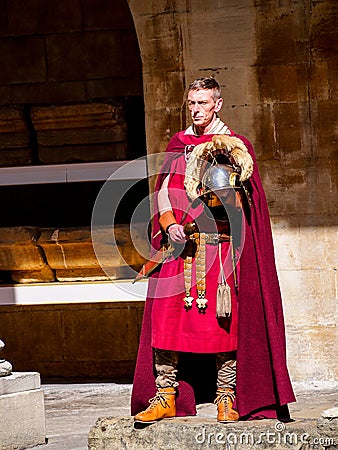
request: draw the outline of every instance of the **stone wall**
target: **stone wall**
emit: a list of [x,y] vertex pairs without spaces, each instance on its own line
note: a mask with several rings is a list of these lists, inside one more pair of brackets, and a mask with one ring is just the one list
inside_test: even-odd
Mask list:
[[[43,0],[24,2],[20,0],[5,0],[0,2],[0,50],[2,57],[2,69],[0,73],[0,166],[66,162],[98,161],[120,159],[134,156],[132,150],[128,148],[127,126],[133,113],[132,122],[141,123],[136,129],[142,131],[143,124],[142,95],[142,79],[140,55],[132,17],[126,0],[116,0],[113,5],[109,0],[90,1],[86,0],[57,1],[53,3]],[[91,102],[107,102],[106,108],[119,108],[119,130],[106,120],[106,127],[99,123],[104,113],[96,108],[95,113],[88,114],[94,107]],[[57,137],[55,131],[66,111],[60,105],[74,105],[72,122],[59,127]],[[84,130],[84,114],[79,111],[80,107],[87,108],[87,131]],[[42,131],[42,115],[50,113],[49,129],[46,120]],[[145,153],[143,141],[138,156]]]
[[1,306],[1,334],[6,337],[6,353],[16,371],[34,370],[39,372],[43,378],[80,379],[87,380],[102,379],[128,382],[132,381],[137,351],[143,311],[143,302],[113,301],[112,302],[19,306]]

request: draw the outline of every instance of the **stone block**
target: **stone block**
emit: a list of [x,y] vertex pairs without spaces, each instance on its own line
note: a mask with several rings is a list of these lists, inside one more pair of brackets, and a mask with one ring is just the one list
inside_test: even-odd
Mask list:
[[49,106],[32,108],[31,115],[33,124],[37,133],[40,160],[47,163],[83,161],[94,161],[126,159],[127,148],[126,133],[126,124],[124,118],[123,104],[116,102],[116,104],[100,103],[93,103],[63,106]]
[[54,81],[73,80],[83,80],[89,78],[102,78],[116,76],[120,77],[124,75],[123,61],[124,55],[120,31],[95,31],[89,32],[50,35],[46,37],[47,43],[48,73],[49,79]]
[[227,107],[243,105],[255,105],[258,93],[257,79],[256,68],[243,66],[239,67],[229,67],[229,68],[220,70],[217,79],[221,86],[222,90],[222,94],[224,101],[223,105]]
[[[163,72],[159,73],[154,69],[155,73],[145,73],[143,77],[146,88],[145,97],[145,109],[147,117],[146,126],[147,144],[148,154],[160,153],[165,151],[170,137],[182,127],[182,121],[184,118],[182,108],[182,97],[185,89],[184,82],[184,75],[182,71],[168,72],[165,81],[163,78]],[[162,96],[157,96],[158,88],[163,92]]]
[[0,266],[2,271],[11,271],[12,281],[20,283],[45,282],[55,281],[55,276],[52,270],[46,263],[45,257],[42,250],[37,244],[37,240],[40,234],[40,230],[35,227],[4,227],[0,229]]
[[[210,70],[216,71],[225,65],[227,67],[249,66],[253,64],[255,59],[255,47],[253,38],[255,31],[255,16],[251,1],[242,1],[240,2],[228,2],[225,8],[223,3],[215,3],[213,7],[206,10],[204,2],[199,2],[194,6],[192,14],[189,14],[189,30],[189,48],[186,53],[188,60],[186,63],[187,67],[191,64],[196,73],[203,68]],[[214,34],[217,29],[222,31],[222,39],[214,39]],[[200,35],[200,29],[203,29],[203,46],[201,46]],[[203,63],[201,63],[201,52],[203,55]]]
[[311,326],[334,326],[337,322],[337,318],[335,291],[335,274],[333,270],[319,270],[314,269],[310,270],[285,270],[279,271],[279,277],[281,289],[284,300],[285,319],[287,324],[291,324],[296,327]]
[[[35,107],[31,109],[31,119],[39,137],[42,132],[77,130],[87,131],[88,127],[90,131],[101,128],[107,132],[116,126],[121,126],[123,115],[123,108],[121,103],[112,104],[106,103],[87,103],[87,104]],[[84,140],[79,139],[79,143],[85,143],[89,140],[84,136]],[[55,145],[55,141],[51,140],[51,145]],[[60,144],[65,144],[70,143],[61,141]],[[49,141],[43,141],[44,145]],[[53,139],[53,135],[49,136]]]
[[275,138],[275,126],[273,118],[273,112],[271,104],[262,104],[256,106],[253,111],[254,116],[253,123],[253,129],[255,138],[255,142],[253,141],[258,162],[258,165],[260,165],[260,161],[270,161],[278,158],[277,151],[277,144]]
[[14,372],[9,376],[0,378],[0,448],[4,450],[12,450],[45,443],[45,428],[44,399],[41,387],[39,373],[33,372]]
[[14,372],[10,375],[5,377],[0,377],[0,396],[7,394],[11,394],[30,390],[39,389],[41,386],[40,377],[39,373],[35,372]]
[[63,282],[70,282],[79,281],[83,282],[98,281],[106,281],[110,279],[110,278],[102,269],[98,268],[82,268],[78,269],[59,269],[55,270],[55,276],[58,281]]
[[99,29],[128,29],[133,27],[133,21],[131,13],[127,3],[123,0],[114,0],[114,8],[109,0],[96,0],[95,4],[90,0],[82,0],[82,5],[83,25],[84,29]]
[[294,213],[301,217],[317,217],[320,215],[334,216],[336,214],[335,197],[336,190],[335,179],[336,176],[334,166],[323,159],[307,159],[306,162],[300,158],[295,157],[292,161],[292,166],[290,166],[291,156],[288,162],[287,156],[285,153],[285,160],[277,161],[260,161],[259,166],[270,209],[271,216],[278,216],[283,215],[291,220]]
[[52,282],[56,280],[55,274],[51,268],[47,265],[45,265],[38,270],[11,270],[11,277],[14,282],[22,284],[26,284],[44,282]]
[[0,228],[0,265],[3,270],[27,270],[29,269],[36,270],[44,268],[46,264],[40,248],[36,244],[39,234],[39,230],[34,227],[10,227],[6,228]]
[[23,112],[23,108],[6,107],[2,107],[0,110],[0,149],[8,149],[12,148],[16,149],[21,148],[25,148],[29,146],[29,130],[24,118]]
[[337,268],[338,255],[337,234],[338,233],[337,226],[329,222],[327,227],[324,233],[325,239],[325,260],[328,268],[332,270],[336,270]]
[[0,149],[0,167],[15,166],[21,166],[30,165],[32,162],[32,151],[30,148],[22,149],[14,149],[12,148],[8,150]]
[[35,36],[19,36],[21,37],[9,38],[4,38],[0,39],[0,53],[2,56],[2,69],[0,72],[0,84],[6,84],[44,82],[46,79],[45,43],[43,37]]
[[[9,105],[12,103],[11,98],[12,91],[10,86],[0,86],[0,96],[1,102],[0,100],[0,105]],[[1,12],[0,14],[1,16]]]
[[1,336],[7,341],[3,357],[10,359],[16,370],[32,370],[39,371],[44,378],[73,378],[127,380],[132,381],[142,320],[144,301],[119,301],[115,298],[108,298],[101,302],[89,303],[71,303],[36,305],[23,305],[1,306]]
[[68,4],[65,0],[51,3],[39,0],[31,0],[28,4],[22,0],[13,0],[7,4],[8,30],[9,34],[14,35],[37,34],[43,34],[58,33],[68,31],[72,32],[81,30],[81,7],[80,0],[76,0],[72,2],[72,6],[70,9]]
[[71,102],[83,102],[86,100],[85,85],[84,81],[62,81],[58,82],[33,83],[35,84],[25,83],[12,86],[12,102],[16,104],[61,104]]
[[[329,157],[333,161],[337,161],[337,132],[335,123],[338,106],[338,101],[326,101],[314,102],[312,106],[313,133],[313,137],[316,144],[314,148],[314,156],[328,159]],[[332,169],[337,176],[337,164]]]
[[[127,155],[127,144],[126,141],[120,142],[105,144],[79,145],[49,146],[39,145],[39,161],[46,164],[66,163],[97,162],[115,160],[125,160]],[[76,133],[74,133],[74,139],[76,139]]]
[[79,271],[84,268],[91,268],[97,270],[102,266],[106,272],[114,274],[118,273],[117,268],[128,265],[138,268],[146,261],[143,255],[147,254],[148,249],[146,235],[146,230],[144,224],[140,224],[135,235],[131,238],[128,225],[117,225],[113,228],[105,227],[95,229],[95,238],[93,243],[90,228],[43,230],[38,242],[43,249],[50,267],[57,270],[62,270],[65,277],[65,271],[70,269]]
[[277,265],[279,270],[312,270],[316,271],[327,270],[333,270],[338,259],[337,248],[335,241],[337,231],[337,227],[329,223],[319,225],[314,222],[313,224],[301,224],[300,220],[293,221],[288,218],[277,216],[273,218],[273,232]]
[[317,59],[314,64],[311,65],[311,70],[309,76],[309,96],[311,100],[328,100],[330,95],[331,88],[330,86],[328,65],[330,64],[330,60],[319,60]]
[[328,226],[324,228],[312,227],[302,227],[300,230],[300,238],[301,266],[302,270],[312,270],[319,271],[323,269],[332,271],[336,266],[338,259],[338,246],[336,245],[337,227],[335,226]]
[[259,83],[260,98],[266,102],[272,102],[279,101],[283,102],[306,101],[308,100],[308,75],[310,71],[308,62],[300,64],[264,65],[257,68]]
[[338,58],[336,57],[329,57],[331,58],[327,60],[328,68],[328,74],[329,94],[329,98],[336,101],[338,100],[338,85],[337,81],[336,74],[338,70]]
[[[230,128],[236,130],[236,133],[249,137],[252,133],[251,131],[254,125],[256,112],[256,107],[251,105],[225,105],[222,110],[223,112],[222,116],[224,117],[226,122]],[[254,147],[256,144],[255,140],[250,138]]]
[[[77,128],[75,123],[72,125],[76,127],[67,129],[63,128],[48,130],[38,131],[38,141],[41,146],[50,147],[56,150],[58,146],[68,146],[86,144],[100,146],[100,144],[109,143],[116,143],[125,140],[126,134],[125,125],[120,123],[118,124],[111,123],[111,128],[102,128],[106,126],[103,122],[100,129],[100,123],[96,124],[96,128],[90,129],[84,128],[79,119]],[[96,119],[100,122],[100,116]],[[72,120],[69,117],[69,123]],[[55,118],[55,122],[57,122],[57,118]],[[89,123],[87,126],[90,127]]]
[[35,361],[41,361],[45,366],[54,361],[62,361],[64,358],[64,341],[62,327],[62,315],[59,308],[53,307],[53,305],[49,307],[36,305],[32,306],[21,306],[15,305],[14,309],[9,307],[5,312],[2,308],[2,320],[1,331],[2,335],[6,340],[5,357],[10,355],[11,362],[16,370],[34,370]]
[[260,0],[255,3],[256,9],[256,36],[257,58],[258,64],[268,65],[273,64],[296,63],[308,61],[308,18],[311,12],[306,8],[304,9],[303,2],[290,3],[281,3],[276,1],[272,1],[268,3],[263,0]]
[[125,96],[142,96],[143,93],[142,78],[141,74],[136,74],[132,77],[125,78],[123,77],[111,78],[97,79],[87,80],[86,83],[87,99],[100,98],[116,97],[122,94]]
[[[147,50],[142,53],[142,62],[144,67],[147,67],[147,73],[151,74],[151,79],[157,76],[164,82],[163,73],[167,73],[168,76],[179,72],[182,68],[182,38],[181,31],[179,27],[179,18],[177,14],[152,14],[139,16],[139,23],[138,28],[142,30],[143,35],[143,42],[147,43]],[[159,57],[161,62],[159,65]],[[166,91],[165,95],[169,94]],[[181,95],[180,100],[183,99]]]
[[0,395],[0,449],[6,450],[24,449],[34,445],[45,444],[46,431],[45,430],[44,398],[43,389],[33,389],[26,391]]
[[312,55],[316,58],[321,58],[325,59],[337,55],[336,51],[338,43],[338,33],[336,24],[338,17],[337,5],[333,2],[315,2],[312,9],[311,16],[311,49]]
[[277,269],[280,271],[287,270],[300,270],[302,262],[301,260],[300,239],[299,227],[293,228],[289,227],[288,221],[279,220],[277,224],[275,223],[273,227],[273,235]]
[[335,355],[337,344],[337,326],[313,326],[303,327],[288,325],[286,329],[287,343],[288,365],[292,381],[310,382],[314,380],[321,381],[337,380],[338,372]]
[[[77,310],[69,311],[63,314],[63,318],[64,336],[66,344],[64,351],[64,359],[70,361],[102,361],[107,360],[107,354],[116,361],[122,361],[135,360],[138,347],[138,329],[135,325],[137,322],[137,313],[136,309],[129,310],[125,308],[115,308],[105,309],[104,313],[98,314],[101,305],[96,306],[97,313],[90,309],[79,307]],[[83,330],[90,330],[90,333],[84,333]]]
[[302,148],[302,140],[300,124],[301,117],[301,105],[298,103],[274,103],[273,111],[275,128],[277,146],[277,150],[281,157],[286,158],[293,154],[300,154],[310,156],[311,154],[311,149]]

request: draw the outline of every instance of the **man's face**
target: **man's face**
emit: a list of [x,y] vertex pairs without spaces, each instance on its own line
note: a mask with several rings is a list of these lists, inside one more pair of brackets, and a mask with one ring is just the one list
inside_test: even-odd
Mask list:
[[221,108],[223,100],[220,98],[215,101],[213,98],[213,91],[210,89],[201,89],[199,90],[193,90],[188,93],[188,105],[192,118],[194,125],[200,128],[205,129],[212,123],[215,118],[215,113],[217,113]]

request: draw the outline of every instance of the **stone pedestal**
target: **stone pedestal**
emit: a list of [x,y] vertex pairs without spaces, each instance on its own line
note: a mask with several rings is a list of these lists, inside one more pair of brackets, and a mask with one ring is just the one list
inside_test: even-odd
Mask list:
[[40,377],[39,373],[33,372],[15,372],[8,376],[0,378],[0,446],[1,450],[5,450],[24,449],[31,446],[45,443],[45,426],[44,397],[40,382]]

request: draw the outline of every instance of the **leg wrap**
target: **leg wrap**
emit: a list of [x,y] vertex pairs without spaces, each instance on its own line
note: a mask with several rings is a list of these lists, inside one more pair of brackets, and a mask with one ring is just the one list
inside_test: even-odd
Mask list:
[[177,387],[178,383],[176,379],[177,370],[176,369],[178,361],[178,352],[174,351],[155,349],[155,367],[157,374],[156,383],[156,387],[159,388]]
[[234,351],[229,353],[218,353],[216,356],[218,374],[217,377],[217,388],[229,388],[235,390],[236,384],[236,362],[235,355]]

